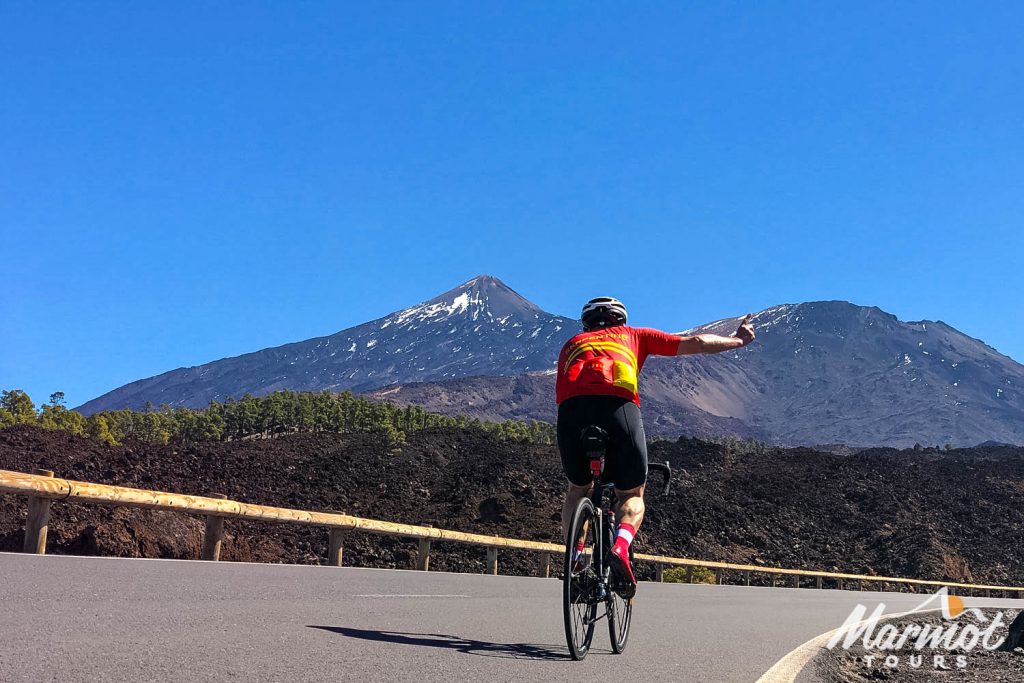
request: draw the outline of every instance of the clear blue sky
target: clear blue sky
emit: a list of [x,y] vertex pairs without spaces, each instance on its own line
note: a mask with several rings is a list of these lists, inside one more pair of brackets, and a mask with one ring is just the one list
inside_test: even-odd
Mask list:
[[1024,253],[1024,10],[1019,3],[623,3],[162,3],[8,3],[0,11],[0,388],[24,387],[39,402],[60,388],[73,406],[123,383],[182,366],[338,331],[432,296],[482,272],[496,275],[549,311],[573,315],[588,297],[608,292],[626,301],[636,322],[675,329],[784,302],[838,298],[882,307],[904,319],[941,319],[1024,361],[1024,307],[1019,279]]

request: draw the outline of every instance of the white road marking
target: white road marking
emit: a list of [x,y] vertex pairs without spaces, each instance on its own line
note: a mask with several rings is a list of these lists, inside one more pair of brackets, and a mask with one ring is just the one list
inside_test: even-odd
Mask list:
[[[806,642],[786,655],[757,680],[756,683],[794,683],[803,670],[825,647],[833,635],[846,627],[842,626],[818,636]],[[883,616],[878,622],[884,622],[910,615],[926,614],[942,610],[913,610],[911,611]],[[858,625],[866,623],[869,619],[859,622]]]
[[472,596],[465,594],[358,594],[351,597],[364,598],[468,598]]

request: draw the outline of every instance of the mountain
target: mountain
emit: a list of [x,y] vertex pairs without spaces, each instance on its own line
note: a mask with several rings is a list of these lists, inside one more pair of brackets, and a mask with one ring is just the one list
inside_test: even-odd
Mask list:
[[579,325],[574,320],[544,312],[496,278],[484,274],[427,301],[376,320],[327,336],[267,349],[188,368],[181,368],[125,385],[88,402],[78,409],[86,414],[120,408],[140,408],[147,404],[203,408],[211,401],[245,394],[262,395],[283,389],[299,391],[340,390],[364,391],[389,384],[427,381],[472,375],[515,375],[553,367],[562,344]]
[[[1024,444],[1024,366],[940,321],[904,322],[879,309],[836,300],[775,306],[754,315],[759,341],[746,348],[717,355],[649,359],[640,380],[648,436],[741,436],[785,444],[914,445],[971,445],[986,441]],[[523,418],[554,420],[553,367],[562,343],[580,328],[575,320],[544,312],[495,278],[482,275],[428,301],[336,334],[165,373],[121,387],[80,407],[86,413],[146,404],[196,407],[248,392],[259,396],[276,390],[349,390],[400,403],[414,403],[439,412],[471,414],[486,419]],[[683,332],[731,334],[739,320],[725,319]]]

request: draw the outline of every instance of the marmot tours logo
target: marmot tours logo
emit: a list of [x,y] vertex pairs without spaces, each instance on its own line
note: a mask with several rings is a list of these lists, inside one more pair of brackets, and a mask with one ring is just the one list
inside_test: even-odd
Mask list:
[[[948,594],[948,589],[942,588],[915,608],[881,625],[885,604],[880,602],[870,616],[866,616],[868,609],[863,603],[857,605],[840,628],[834,633],[826,647],[831,650],[839,646],[846,650],[858,643],[865,649],[864,662],[871,667],[880,657],[883,665],[890,670],[905,667],[915,669],[929,667],[937,669],[966,668],[968,664],[967,654],[976,649],[997,650],[1006,639],[995,634],[1005,629],[1005,614],[998,610],[993,617],[988,617],[978,608],[966,608],[962,599]],[[941,611],[942,624],[905,623],[907,619],[916,613]],[[975,619],[969,623],[960,618],[969,613]],[[930,662],[922,652],[927,649],[932,651]]]

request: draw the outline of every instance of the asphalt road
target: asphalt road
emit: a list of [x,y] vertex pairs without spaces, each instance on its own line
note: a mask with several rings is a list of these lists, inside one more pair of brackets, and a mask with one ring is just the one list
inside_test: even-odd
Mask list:
[[[350,680],[539,681],[587,679],[752,682],[788,652],[813,637],[839,626],[857,602],[882,600],[892,613],[916,607],[921,598],[914,595],[743,587],[641,584],[634,609],[634,622],[628,650],[620,656],[610,654],[604,621],[599,623],[593,652],[581,663],[568,660],[563,638],[559,580],[325,567],[0,554],[0,681],[333,681]],[[1023,606],[1022,601],[997,601],[1001,604]]]

